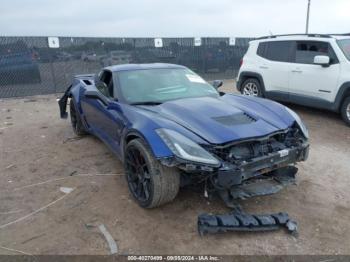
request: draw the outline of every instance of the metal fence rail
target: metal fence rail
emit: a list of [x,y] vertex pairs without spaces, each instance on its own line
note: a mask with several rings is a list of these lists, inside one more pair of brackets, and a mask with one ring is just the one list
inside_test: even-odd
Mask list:
[[147,63],[158,62],[182,64],[190,68],[207,79],[219,79],[232,78],[236,76],[240,61],[247,49],[250,38],[126,38],[109,38],[63,37],[56,38],[40,37],[0,37],[0,98],[47,94],[63,92],[70,83],[73,75],[87,73],[97,73],[102,67],[114,64],[135,63]]

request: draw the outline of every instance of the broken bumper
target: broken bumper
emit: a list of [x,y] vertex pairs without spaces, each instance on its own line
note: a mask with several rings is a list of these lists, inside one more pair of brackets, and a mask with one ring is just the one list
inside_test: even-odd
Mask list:
[[297,223],[289,218],[288,213],[282,213],[254,215],[236,211],[228,214],[217,215],[203,214],[198,217],[198,231],[201,236],[208,233],[215,233],[231,231],[265,231],[276,230],[283,227],[287,228],[290,233],[297,234]]
[[250,162],[242,164],[238,170],[233,170],[219,171],[216,182],[219,189],[218,191],[221,197],[227,206],[234,206],[237,199],[244,199],[252,197],[274,194],[291,184],[295,184],[295,176],[298,170],[293,164],[299,161],[303,161],[307,159],[309,151],[309,145],[307,144],[296,148],[281,151],[256,159],[254,159]]
[[209,191],[218,193],[228,206],[235,206],[234,199],[245,199],[250,197],[273,194],[278,192],[286,186],[295,183],[295,176],[298,170],[295,166],[296,162],[304,161],[308,158],[309,152],[309,144],[306,142],[298,146],[294,146],[262,156],[253,158],[247,161],[243,161],[238,164],[223,162],[220,168],[186,162],[173,158],[165,158],[160,160],[163,165],[170,166],[176,166],[185,172],[181,182],[183,186],[200,183],[204,181],[209,181]]
[[[264,156],[253,158],[238,165],[231,164],[226,162],[219,168],[215,169],[191,164],[181,164],[181,169],[185,171],[189,175],[183,179],[185,185],[192,184],[201,181],[210,181],[209,188],[212,192],[218,193],[228,207],[232,207],[236,205],[235,199],[244,199],[252,197],[274,194],[278,192],[288,185],[295,184],[296,180],[295,177],[298,170],[294,165],[300,161],[304,161],[308,158],[309,150],[309,144],[305,143],[297,147],[293,147],[275,152]],[[179,165],[173,165],[179,167]]]
[[240,166],[225,166],[218,170],[216,184],[221,188],[230,188],[233,186],[242,184],[245,180],[251,179],[278,169],[282,168],[300,161],[304,161],[308,158],[309,150],[309,144],[304,144],[304,145],[294,148],[287,149],[279,151],[275,153],[270,154],[266,156],[254,158],[250,160],[252,161],[242,163]]
[[219,191],[220,195],[228,206],[234,205],[233,200],[238,199],[244,199],[252,197],[259,196],[274,194],[278,192],[287,186],[296,182],[295,176],[298,170],[295,166],[288,166],[274,171],[270,174],[266,176],[259,177],[246,181],[239,185],[233,186],[230,189],[226,190]]

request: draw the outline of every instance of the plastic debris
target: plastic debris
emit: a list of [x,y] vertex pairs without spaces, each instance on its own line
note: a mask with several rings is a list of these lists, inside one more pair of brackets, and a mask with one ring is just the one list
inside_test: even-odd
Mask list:
[[283,212],[271,214],[248,214],[242,211],[236,210],[230,213],[218,215],[202,214],[198,216],[198,229],[200,236],[209,233],[215,233],[231,231],[267,231],[276,230],[285,227],[290,233],[297,234],[297,222],[290,219],[288,214]]

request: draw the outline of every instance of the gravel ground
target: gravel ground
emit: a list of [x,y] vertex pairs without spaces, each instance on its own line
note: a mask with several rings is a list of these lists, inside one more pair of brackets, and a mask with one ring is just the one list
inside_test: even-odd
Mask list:
[[[350,254],[350,177],[350,130],[335,113],[291,105],[291,108],[298,112],[309,127],[311,136],[311,148],[309,160],[299,164],[298,183],[274,195],[245,200],[240,203],[246,211],[257,213],[285,211],[299,223],[299,238],[291,236],[283,230],[265,233],[229,233],[199,237],[196,226],[197,215],[203,212],[225,212],[229,211],[220,200],[207,201],[202,193],[182,190],[174,202],[153,210],[144,210],[134,203],[129,194],[121,163],[116,159],[102,142],[92,136],[76,139],[70,126],[70,122],[59,118],[56,96],[48,95],[15,99],[3,99],[0,103],[0,254],[17,254],[21,252],[29,254],[110,254],[110,249],[99,227],[103,224],[117,244],[119,254],[286,254]],[[226,81],[223,90],[232,92],[233,81]]]

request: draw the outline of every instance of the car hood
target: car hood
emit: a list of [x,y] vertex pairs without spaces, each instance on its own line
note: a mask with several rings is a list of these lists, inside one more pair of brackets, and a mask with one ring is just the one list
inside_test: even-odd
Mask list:
[[[206,97],[181,99],[167,102],[157,106],[141,106],[144,110],[151,111],[161,117],[172,121],[191,131],[203,139],[212,144],[219,144],[251,138],[265,136],[269,134],[287,129],[292,123],[292,119],[283,116],[285,115],[280,110],[286,110],[280,105],[276,107],[277,102],[273,104],[272,109],[267,101],[259,101],[264,99],[256,100],[233,95],[225,95],[218,98]],[[278,109],[279,112],[273,112]]]

